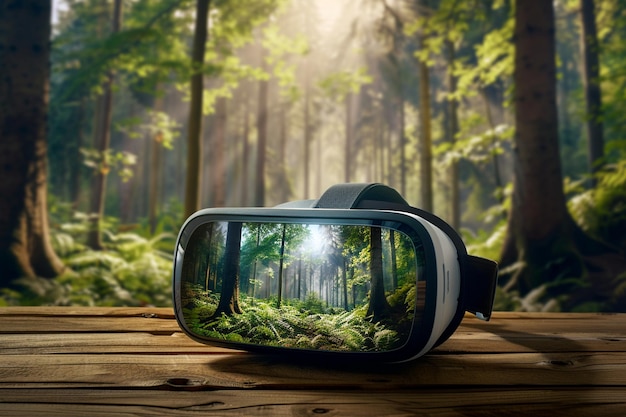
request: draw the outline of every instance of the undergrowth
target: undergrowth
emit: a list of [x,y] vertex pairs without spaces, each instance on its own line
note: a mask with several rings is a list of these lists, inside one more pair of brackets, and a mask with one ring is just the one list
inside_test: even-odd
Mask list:
[[99,251],[92,250],[83,243],[89,223],[87,214],[73,213],[58,201],[51,210],[51,241],[54,249],[65,265],[65,271],[59,276],[53,279],[35,278],[22,278],[15,281],[12,289],[0,289],[0,305],[70,305],[93,306],[140,306],[144,305],[171,306],[171,276],[175,233],[163,232],[153,236],[142,235],[140,230],[129,232],[119,225],[115,218],[107,218],[103,226],[102,236],[105,250]]
[[384,351],[397,348],[400,342],[397,332],[386,327],[381,323],[374,323],[366,318],[366,308],[360,308],[350,311],[334,308],[308,310],[307,305],[321,306],[322,302],[315,302],[315,296],[311,294],[305,301],[291,300],[289,304],[283,303],[279,309],[272,300],[258,300],[244,299],[239,302],[244,313],[213,317],[218,301],[215,296],[206,294],[202,297],[195,296],[193,303],[188,304],[184,310],[185,320],[192,331],[205,336],[220,340],[269,346],[279,346],[296,348],[350,351]]

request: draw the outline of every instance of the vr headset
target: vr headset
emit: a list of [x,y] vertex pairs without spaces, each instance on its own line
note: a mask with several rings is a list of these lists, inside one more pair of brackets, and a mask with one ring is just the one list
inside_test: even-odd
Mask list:
[[451,226],[431,213],[412,207],[392,188],[379,184],[340,184],[330,188],[317,200],[296,201],[271,208],[215,208],[200,210],[186,220],[177,238],[173,275],[173,292],[175,315],[182,330],[195,341],[229,348],[331,359],[400,362],[420,357],[449,338],[459,325],[466,311],[484,320],[490,319],[497,282],[497,264],[490,260],[468,255],[461,238]]

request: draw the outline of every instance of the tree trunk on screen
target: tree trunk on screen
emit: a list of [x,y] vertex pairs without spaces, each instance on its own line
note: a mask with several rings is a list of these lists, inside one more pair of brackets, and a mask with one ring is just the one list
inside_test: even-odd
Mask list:
[[277,308],[281,308],[282,297],[283,291],[284,269],[284,260],[286,232],[286,225],[283,223],[282,228],[281,243],[279,255],[279,262],[278,279],[277,304]]
[[580,0],[581,15],[581,44],[582,66],[582,74],[583,86],[585,93],[585,101],[587,118],[586,123],[586,128],[588,144],[588,161],[591,173],[595,173],[601,166],[604,153],[604,146],[602,116],[602,103],[599,73],[599,46],[597,36],[595,14],[594,0]]
[[[624,309],[624,295],[614,294],[614,279],[626,270],[626,259],[585,235],[575,224],[567,211],[563,188],[559,153],[556,87],[554,12],[553,2],[539,0],[527,0],[516,4],[515,57],[514,82],[517,87],[515,95],[515,117],[516,127],[514,161],[514,186],[511,209],[508,220],[508,230],[501,257],[502,266],[518,265],[506,283],[506,288],[517,289],[522,296],[548,282],[547,297],[567,296],[560,308],[567,309],[586,301],[598,301],[607,303],[604,308]],[[573,277],[583,277],[589,286],[571,283]]]
[[46,199],[46,169],[47,163],[46,118],[48,109],[51,4],[49,0],[25,2],[0,2],[0,167],[2,174],[0,185],[0,263],[0,287],[8,287],[15,278],[37,276],[49,278],[59,274],[64,267],[50,246]]
[[242,223],[238,222],[229,222],[228,224],[225,248],[222,287],[219,303],[213,317],[218,317],[222,314],[230,315],[243,313],[239,305],[240,257],[241,252],[240,247],[241,243]]
[[190,105],[188,131],[187,162],[185,185],[185,217],[189,216],[200,208],[201,173],[202,143],[203,95],[204,91],[203,76],[203,67],[205,59],[205,51],[208,34],[208,17],[210,5],[210,0],[197,0],[191,63],[193,71],[190,84]]
[[[106,189],[107,177],[110,170],[106,155],[109,149],[111,131],[112,109],[112,90],[114,78],[113,70],[109,70],[107,74],[103,87],[103,94],[97,98],[98,102],[94,126],[94,144],[95,148],[100,154],[102,158],[99,169],[94,170],[94,175],[92,187],[92,195],[90,205],[91,224],[87,236],[87,245],[93,249],[98,250],[103,249],[101,238],[101,224],[104,213],[104,206],[106,194]],[[112,34],[119,32],[121,24],[122,12],[122,0],[114,0],[112,23]]]
[[380,227],[370,227],[370,268],[371,284],[369,304],[366,316],[371,318],[371,320],[375,322],[387,317],[390,311],[390,307],[385,296],[384,281],[382,254],[382,232]]
[[390,229],[389,234],[390,255],[391,261],[391,266],[392,284],[394,292],[398,287],[398,277],[397,260],[397,256],[395,238],[395,231]]
[[348,299],[347,271],[348,267],[346,264],[346,260],[344,256],[343,258],[343,262],[341,268],[341,283],[343,299],[343,308],[347,311],[349,310]]

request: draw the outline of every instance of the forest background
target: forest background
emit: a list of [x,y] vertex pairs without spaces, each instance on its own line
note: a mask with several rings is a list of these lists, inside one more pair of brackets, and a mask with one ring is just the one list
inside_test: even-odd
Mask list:
[[[43,81],[41,107],[29,124],[47,126],[27,142],[24,128],[10,130],[7,115],[20,111],[9,99],[19,81],[6,81],[0,90],[1,164],[3,172],[0,235],[0,304],[171,305],[171,270],[174,239],[185,217],[202,206],[270,206],[290,200],[316,198],[330,185],[341,182],[382,182],[395,188],[413,205],[436,213],[460,231],[472,254],[499,260],[502,268],[495,309],[587,311],[626,311],[626,44],[626,2],[622,0],[480,0],[466,1],[444,0],[90,0],[40,1],[40,12],[11,10],[12,1],[1,1],[0,46],[8,45],[12,31],[22,37],[43,36],[44,64],[31,66],[19,48],[0,48],[0,72],[40,70],[34,77]],[[16,175],[18,165],[32,168],[34,175]]]

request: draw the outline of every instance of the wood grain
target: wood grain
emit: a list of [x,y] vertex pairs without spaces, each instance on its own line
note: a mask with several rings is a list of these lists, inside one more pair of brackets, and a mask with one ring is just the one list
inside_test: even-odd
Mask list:
[[281,357],[256,355],[196,343],[179,331],[171,309],[161,308],[0,307],[0,414],[8,416],[166,416],[208,415],[231,416],[315,416],[320,415],[398,416],[421,415],[446,416],[542,415],[559,416],[626,416],[626,314],[585,314],[495,313],[491,322],[485,323],[468,316],[450,339],[428,355],[410,363],[388,365],[290,362]]

